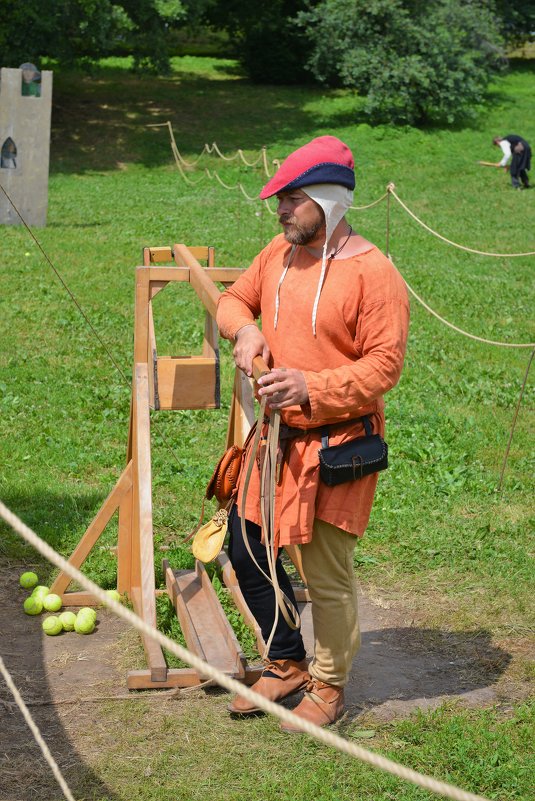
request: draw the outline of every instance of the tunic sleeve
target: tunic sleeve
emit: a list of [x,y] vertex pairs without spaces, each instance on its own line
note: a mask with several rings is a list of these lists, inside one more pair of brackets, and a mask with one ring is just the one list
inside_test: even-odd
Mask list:
[[219,299],[216,320],[221,336],[230,340],[234,339],[239,329],[254,322],[260,316],[261,306],[261,280],[263,266],[269,254],[269,246],[256,257],[251,265],[236,281],[231,287],[226,289]]

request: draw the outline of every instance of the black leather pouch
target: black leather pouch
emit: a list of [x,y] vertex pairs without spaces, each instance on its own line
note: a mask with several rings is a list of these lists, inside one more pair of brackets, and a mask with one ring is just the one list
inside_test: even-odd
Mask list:
[[368,416],[360,417],[366,432],[365,436],[355,438],[337,446],[328,446],[328,428],[322,430],[322,448],[318,451],[320,467],[320,478],[327,486],[333,486],[343,483],[360,479],[367,475],[386,469],[388,465],[388,445],[379,434],[372,434],[372,429]]

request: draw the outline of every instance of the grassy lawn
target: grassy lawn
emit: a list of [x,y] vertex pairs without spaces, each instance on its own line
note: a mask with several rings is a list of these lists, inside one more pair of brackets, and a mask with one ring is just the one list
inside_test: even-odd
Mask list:
[[[35,234],[127,377],[132,363],[134,272],[143,245],[215,244],[218,265],[245,266],[279,229],[275,218],[263,205],[223,186],[203,171],[214,169],[229,186],[240,182],[251,196],[266,182],[261,169],[206,155],[182,177],[174,165],[166,127],[147,127],[171,119],[181,156],[192,162],[214,140],[227,157],[240,148],[251,161],[265,145],[270,159],[281,158],[314,136],[334,132],[354,149],[357,174],[356,206],[378,199],[392,180],[401,199],[427,224],[451,240],[481,250],[504,253],[534,251],[535,192],[513,192],[505,173],[478,166],[477,160],[498,161],[492,136],[516,132],[535,142],[533,60],[513,61],[510,73],[496,82],[474,122],[463,127],[417,129],[367,125],[358,96],[308,87],[254,87],[243,79],[232,61],[187,57],[175,59],[170,78],[134,77],[118,59],[105,62],[91,76],[55,72],[48,225]],[[526,654],[533,634],[533,367],[527,383],[501,492],[497,488],[512,420],[531,350],[499,347],[473,341],[449,329],[412,300],[412,323],[405,370],[399,385],[386,399],[391,468],[382,475],[369,529],[355,553],[358,578],[371,596],[411,613],[417,625],[444,631],[483,632],[512,652]],[[118,477],[125,462],[130,391],[24,228],[3,228],[0,379],[0,499],[63,555],[69,555]],[[93,766],[114,791],[117,801],[183,799],[337,799],[421,799],[428,795],[300,738],[282,737],[274,720],[228,721],[225,697],[216,693],[154,710],[148,701],[102,707]],[[488,258],[459,251],[431,236],[391,199],[389,241],[392,258],[411,287],[439,314],[473,335],[509,343],[535,342],[533,258]],[[415,768],[500,800],[529,799],[531,702],[475,711],[446,705],[437,712],[387,724],[349,724],[344,734],[358,739],[361,729],[374,728],[369,745]],[[152,443],[155,541],[175,567],[191,566],[191,556],[179,543],[198,518],[204,488],[225,441],[232,364],[228,344],[222,342],[224,399],[221,411],[159,413]],[[162,292],[154,304],[160,353],[200,353],[202,313],[188,286]],[[368,210],[350,212],[351,225],[384,249],[387,209],[386,201]],[[6,527],[1,525],[0,556],[7,564],[36,564],[36,556]],[[115,586],[115,560],[110,550],[95,549],[85,566],[90,577],[106,587]],[[526,656],[512,660],[508,676],[511,684],[533,674]],[[163,607],[161,628],[180,636]],[[81,779],[81,796],[102,801]],[[128,755],[145,743],[135,763]],[[101,542],[113,544],[113,526]]]

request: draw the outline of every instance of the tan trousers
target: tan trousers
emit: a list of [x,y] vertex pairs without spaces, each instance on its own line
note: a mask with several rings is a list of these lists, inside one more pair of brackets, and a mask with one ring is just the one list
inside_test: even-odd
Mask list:
[[353,659],[360,646],[360,633],[358,619],[357,587],[353,562],[353,552],[358,539],[331,524],[315,519],[312,541],[301,546],[303,569],[311,599],[315,646],[314,656],[309,668],[310,674],[321,681],[343,687],[347,682]]

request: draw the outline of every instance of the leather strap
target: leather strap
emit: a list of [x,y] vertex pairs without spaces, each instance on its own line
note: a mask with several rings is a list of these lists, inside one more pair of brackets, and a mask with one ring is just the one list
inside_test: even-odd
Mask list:
[[[368,416],[365,415],[361,417],[354,420],[343,421],[343,425],[352,422],[359,422],[363,423],[365,431],[366,436],[372,436],[372,429],[370,421]],[[329,448],[329,433],[332,427],[333,426],[325,426],[321,428],[322,437],[321,444],[323,449]],[[340,426],[342,423],[337,423],[336,426]]]
[[298,610],[285,593],[281,590],[276,573],[276,563],[277,555],[275,545],[275,492],[277,456],[280,421],[280,411],[272,410],[269,419],[265,453],[261,473],[261,490],[260,497],[261,519],[269,571],[269,575],[260,567],[252,552],[247,534],[245,520],[245,506],[252,470],[255,464],[262,432],[262,423],[265,413],[266,397],[263,397],[253,442],[245,476],[240,509],[241,531],[244,543],[251,559],[261,573],[273,587],[276,600],[275,617],[273,626],[262,658],[268,658],[269,651],[279,618],[279,609],[290,629],[300,628],[300,618]]

